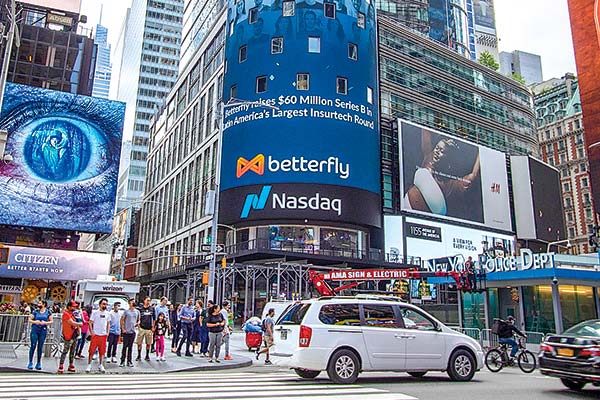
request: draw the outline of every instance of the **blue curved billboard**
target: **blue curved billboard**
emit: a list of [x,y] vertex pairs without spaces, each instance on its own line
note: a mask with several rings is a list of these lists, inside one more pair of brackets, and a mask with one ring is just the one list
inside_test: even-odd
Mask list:
[[226,52],[227,62],[223,88],[225,103],[222,163],[220,221],[227,223],[263,220],[317,220],[376,227],[381,226],[377,67],[375,11],[373,2],[358,0],[321,1],[229,0]]

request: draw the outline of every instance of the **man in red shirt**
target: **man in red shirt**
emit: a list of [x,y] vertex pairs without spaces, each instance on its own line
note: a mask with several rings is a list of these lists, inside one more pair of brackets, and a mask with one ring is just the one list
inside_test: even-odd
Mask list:
[[58,371],[59,374],[64,372],[64,362],[68,352],[69,354],[69,363],[68,372],[75,372],[74,360],[79,334],[79,330],[82,326],[82,322],[77,322],[75,317],[72,312],[80,306],[76,301],[70,301],[67,305],[67,309],[63,312],[62,321],[62,327],[63,349],[60,359]]

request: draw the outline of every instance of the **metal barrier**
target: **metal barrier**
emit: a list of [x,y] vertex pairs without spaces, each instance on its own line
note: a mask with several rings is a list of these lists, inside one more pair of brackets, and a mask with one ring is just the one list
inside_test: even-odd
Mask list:
[[[455,327],[449,327],[456,331],[467,335],[478,341],[485,351],[500,345],[498,336],[492,333],[490,329],[467,328]],[[546,339],[546,335],[540,332],[532,332],[526,331],[524,332],[527,336],[526,345],[527,349],[535,353],[539,352],[539,345]]]
[[460,333],[462,333],[480,342],[481,344],[481,330],[478,328],[469,328],[453,327],[449,327],[452,329]]
[[[5,344],[12,345],[16,349],[22,345],[30,346],[30,332],[31,326],[28,321],[29,315],[0,314],[0,344]],[[55,356],[62,348],[62,314],[53,314],[53,323],[49,326],[44,346],[44,354],[46,357]]]

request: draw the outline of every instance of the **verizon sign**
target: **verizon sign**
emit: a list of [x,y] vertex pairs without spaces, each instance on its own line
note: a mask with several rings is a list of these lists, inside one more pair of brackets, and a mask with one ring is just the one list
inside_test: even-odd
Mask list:
[[28,4],[40,7],[45,8],[79,14],[81,6],[81,0],[19,0],[17,1],[24,4]]
[[393,269],[391,270],[353,270],[331,271],[324,274],[324,279],[334,281],[357,280],[398,279],[408,279],[409,271],[405,269]]

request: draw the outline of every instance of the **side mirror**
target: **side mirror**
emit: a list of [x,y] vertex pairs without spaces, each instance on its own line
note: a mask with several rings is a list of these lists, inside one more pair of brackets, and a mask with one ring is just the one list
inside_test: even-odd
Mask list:
[[435,324],[435,331],[440,332],[442,332],[442,328],[440,324],[436,323]]

